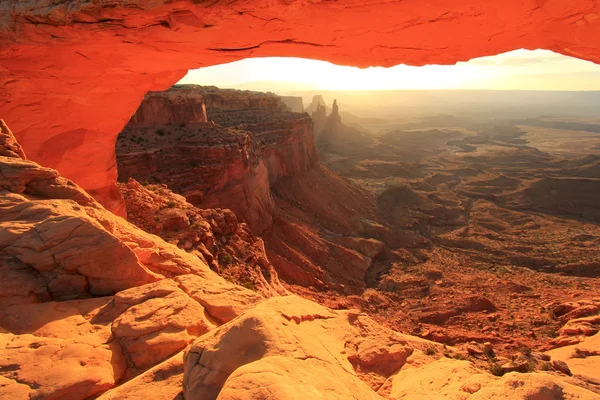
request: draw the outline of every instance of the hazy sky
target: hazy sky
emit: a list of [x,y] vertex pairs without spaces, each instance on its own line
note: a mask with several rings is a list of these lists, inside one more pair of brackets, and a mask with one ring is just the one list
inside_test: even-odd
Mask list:
[[499,55],[474,59],[468,62],[460,62],[455,65],[430,65],[419,67],[400,65],[391,68],[373,67],[365,69],[336,65],[323,61],[295,58],[255,58],[191,71],[179,82],[267,91],[282,92],[297,90],[375,90],[398,89],[510,89],[533,90],[600,90],[600,66],[593,63],[557,54],[547,50],[530,51],[521,49]]

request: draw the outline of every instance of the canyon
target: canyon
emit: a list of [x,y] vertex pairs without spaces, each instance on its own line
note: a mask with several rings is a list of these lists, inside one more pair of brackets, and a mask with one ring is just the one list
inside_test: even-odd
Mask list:
[[[384,326],[450,345],[463,357],[484,368],[492,351],[492,363],[504,372],[534,370],[548,361],[529,361],[524,354],[570,345],[577,346],[599,332],[596,305],[585,311],[599,289],[595,269],[597,232],[593,226],[586,226],[588,239],[569,249],[570,236],[562,237],[562,230],[578,229],[576,224],[536,218],[543,227],[536,234],[546,235],[554,228],[557,233],[553,237],[568,246],[552,261],[553,267],[542,265],[540,259],[499,248],[493,252],[489,271],[479,266],[488,248],[497,248],[499,243],[474,233],[490,226],[477,220],[487,213],[494,219],[501,208],[488,210],[483,201],[476,208],[468,198],[451,206],[451,195],[443,190],[445,182],[456,185],[456,181],[436,171],[419,171],[420,166],[397,166],[391,161],[422,157],[416,148],[427,154],[444,143],[463,147],[464,133],[449,131],[423,131],[421,139],[404,136],[374,136],[344,124],[336,100],[329,108],[322,96],[314,96],[312,122],[304,115],[301,119],[306,135],[299,137],[289,124],[280,124],[279,139],[267,142],[259,139],[273,134],[271,123],[257,121],[298,121],[301,115],[295,115],[277,103],[278,96],[269,94],[271,101],[251,102],[246,97],[266,94],[192,86],[178,86],[161,95],[178,97],[181,91],[211,92],[212,101],[206,105],[209,126],[238,135],[246,129],[248,147],[234,158],[223,159],[223,167],[241,162],[251,153],[258,159],[273,159],[279,162],[264,162],[264,198],[270,198],[268,222],[255,231],[264,241],[264,256],[275,271],[259,278],[278,276],[279,284],[287,290],[335,309],[359,309]],[[119,137],[117,159],[135,165],[134,159],[159,149],[177,154],[171,160],[186,159],[174,172],[153,161],[139,169],[119,165],[125,179],[138,178],[164,185],[177,184],[177,176],[194,171],[207,160],[206,152],[193,151],[180,139],[164,139],[179,132],[203,143],[201,130],[187,120],[177,120],[167,126],[159,125],[166,133],[162,135],[135,125],[135,115]],[[198,182],[188,180],[190,186],[181,190],[198,208],[207,206],[192,187],[209,181],[215,191],[230,191],[230,183],[241,184],[232,174],[214,173]],[[563,305],[559,299],[581,298],[580,320],[569,322],[556,316]],[[326,164],[351,179],[341,177],[314,159],[301,168],[289,169],[281,166],[293,164],[294,159],[305,160],[306,149],[315,154],[313,136]],[[391,177],[403,177],[407,172],[412,178],[425,176],[423,183],[416,181],[410,189],[396,183],[384,191],[372,189],[380,177],[386,187]],[[546,245],[513,235],[510,242],[544,255]],[[252,222],[251,205],[237,199],[235,204],[242,220]],[[491,178],[495,172],[489,171],[473,182],[482,190],[481,178],[492,179],[490,185],[500,185],[507,177]],[[514,132],[499,131],[490,135],[497,146],[503,140],[514,140]],[[445,201],[420,192],[424,183],[434,185]],[[301,151],[285,152],[289,144],[281,137],[294,138]],[[512,273],[526,276],[527,285],[503,276]],[[470,239],[462,239],[471,214]],[[258,174],[249,170],[242,175],[253,182]],[[486,141],[467,136],[467,143],[480,144]],[[233,280],[246,285],[247,278],[238,274]],[[137,148],[133,151],[129,145],[134,131]],[[519,311],[513,307],[516,302],[528,305]],[[518,221],[505,210],[500,216]],[[586,383],[595,381],[586,371]],[[497,265],[508,265],[501,274]]]
[[[227,265],[246,268],[260,261],[240,257],[247,247],[261,243],[228,211],[198,209],[160,184],[143,186],[132,180],[121,186],[133,222],[168,238],[176,246],[140,229],[103,208],[82,189],[53,170],[32,163],[2,121],[0,139],[0,170],[2,193],[0,272],[2,276],[0,319],[1,332],[0,395],[9,398],[127,399],[170,398],[203,399],[275,398],[294,399],[309,393],[315,397],[377,399],[423,398],[442,395],[454,398],[568,398],[597,399],[592,378],[597,335],[581,331],[600,309],[598,301],[577,301],[556,305],[553,310],[565,325],[564,335],[576,339],[553,353],[525,352],[502,366],[507,372],[501,377],[491,375],[466,358],[460,350],[386,329],[358,310],[334,310],[292,294],[272,292],[279,285],[274,273],[264,287],[246,288],[223,279],[208,266],[223,271]],[[200,250],[213,240],[222,243],[205,254]],[[486,347],[473,346],[468,354],[484,354]],[[532,365],[544,366],[538,373],[522,373]],[[220,251],[229,251],[231,259],[215,256]],[[247,269],[243,277],[257,272]],[[198,244],[196,250],[185,241]],[[235,272],[224,276],[235,279]]]

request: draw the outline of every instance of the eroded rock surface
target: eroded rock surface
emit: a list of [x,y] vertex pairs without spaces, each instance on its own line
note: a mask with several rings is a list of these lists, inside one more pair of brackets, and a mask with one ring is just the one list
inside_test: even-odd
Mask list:
[[[254,233],[259,233],[271,226],[274,209],[274,202],[270,189],[280,178],[300,173],[309,169],[315,164],[317,156],[313,141],[311,120],[305,115],[282,110],[282,105],[278,96],[262,93],[222,89],[192,85],[179,85],[160,95],[178,99],[190,93],[204,97],[209,123],[181,123],[175,120],[149,126],[137,124],[135,115],[120,135],[117,144],[117,160],[119,164],[119,180],[126,181],[130,176],[141,182],[166,184],[170,189],[184,196],[191,203],[202,208],[228,208],[248,224]],[[148,106],[144,105],[139,111],[143,113]]]
[[186,251],[199,257],[222,276],[239,284],[258,291],[267,296],[285,293],[275,270],[267,258],[262,240],[252,234],[246,224],[240,222],[232,211],[225,209],[200,209],[187,202],[185,198],[172,192],[164,185],[142,185],[130,178],[126,184],[118,184],[126,203],[128,220],[148,232],[155,234]]
[[[548,373],[510,373],[499,379],[469,362],[451,359],[454,349],[386,329],[358,311],[335,311],[294,295],[265,298],[256,292],[228,282],[216,274],[197,256],[180,249],[113,216],[76,185],[61,177],[57,172],[20,158],[13,140],[3,128],[5,137],[0,152],[0,170],[3,175],[0,196],[8,205],[9,213],[2,212],[3,239],[10,243],[1,250],[3,304],[0,308],[0,396],[13,399],[189,399],[302,399],[306,398],[361,399],[445,397],[460,399],[535,399],[558,398],[599,399],[596,377],[596,336],[589,337],[568,355],[542,356],[553,363]],[[53,251],[47,258],[44,247],[17,246],[27,235],[14,233],[31,225],[48,226],[43,237],[57,249],[70,239],[87,258],[62,256],[66,251]],[[591,316],[597,304],[588,301],[556,306],[555,311],[573,320]],[[91,241],[87,235],[63,235],[57,224],[74,219],[94,227]],[[119,244],[120,257],[104,259],[103,267],[87,269],[103,256],[96,248],[106,242]],[[352,245],[370,255],[379,252],[377,242],[356,240]],[[95,288],[99,281],[110,295],[101,298]],[[150,277],[150,282],[135,279],[138,272]],[[95,279],[90,272],[112,274]],[[126,274],[114,285],[114,274]],[[20,204],[27,204],[20,213],[13,210]],[[57,287],[69,293],[58,296]]]
[[[226,281],[215,273],[199,258],[144,232],[106,210],[83,190],[54,171],[25,160],[9,130],[3,124],[0,146],[0,201],[3,210],[0,216],[0,301],[0,394],[6,398],[83,399],[98,395],[178,353],[196,338],[224,322],[234,318],[263,299],[261,295]],[[169,278],[181,277],[177,282]]]

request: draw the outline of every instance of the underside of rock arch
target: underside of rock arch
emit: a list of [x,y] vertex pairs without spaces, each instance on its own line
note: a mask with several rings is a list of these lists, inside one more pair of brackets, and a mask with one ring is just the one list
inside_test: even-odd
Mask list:
[[592,0],[578,0],[571,2],[540,0],[509,0],[500,2],[473,0],[458,2],[450,0],[419,1],[339,0],[321,1],[251,0],[229,1],[107,0],[95,1],[35,1],[5,0],[0,3],[0,114],[13,129],[30,159],[57,170],[89,191],[112,211],[123,213],[122,202],[114,184],[117,176],[114,149],[116,137],[133,113],[147,91],[165,89],[179,80],[189,69],[229,62],[250,57],[279,56],[305,57],[361,67],[406,64],[448,64],[520,48],[532,49],[541,48],[600,63],[600,3]]

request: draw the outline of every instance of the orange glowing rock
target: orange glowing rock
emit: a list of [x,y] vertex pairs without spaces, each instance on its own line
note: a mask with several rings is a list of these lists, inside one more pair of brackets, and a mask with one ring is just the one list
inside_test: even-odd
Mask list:
[[52,167],[87,190],[111,210],[124,215],[123,202],[114,184],[117,177],[114,149],[116,136],[133,114],[147,91],[166,89],[183,77],[188,69],[229,62],[249,57],[284,56],[312,58],[361,67],[376,65],[390,66],[402,63],[420,65],[431,63],[448,64],[520,48],[533,49],[542,48],[600,63],[600,47],[596,38],[600,36],[600,3],[579,0],[572,2],[525,2],[518,0],[495,2],[476,0],[463,1],[439,0],[427,3],[402,1],[382,2],[373,0],[290,2],[254,0],[233,3],[116,1],[108,3],[78,1],[39,6],[35,3],[10,0],[3,3],[3,10],[10,10],[0,24],[0,83],[3,89],[0,99],[0,114],[13,129],[29,158],[45,166]]

